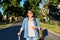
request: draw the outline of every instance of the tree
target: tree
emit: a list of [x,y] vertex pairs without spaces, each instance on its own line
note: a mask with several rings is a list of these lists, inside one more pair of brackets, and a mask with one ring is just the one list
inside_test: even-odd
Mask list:
[[4,13],[2,14],[7,15],[7,21],[10,16],[15,16],[16,17],[21,15],[22,14],[21,11],[20,1],[22,0],[3,0],[0,6],[4,8],[3,9]]
[[3,18],[2,14],[1,13],[0,11],[0,20],[4,19]]
[[60,20],[60,13],[58,13],[58,11],[57,7],[59,4],[60,3],[59,0],[50,0],[46,3],[45,3],[43,7],[46,8],[47,6],[49,10],[49,14],[52,19],[56,20],[56,19]]
[[20,9],[20,1],[22,0],[3,0],[2,4],[1,4],[3,8],[4,12],[8,14],[11,13],[11,15],[15,15],[16,14],[16,10],[20,11],[17,9]]
[[[40,0],[27,0],[26,2],[25,0],[24,7],[25,13],[28,9],[32,9],[34,11],[36,15],[38,15],[40,10],[39,11],[39,7],[38,7],[40,2],[42,1]],[[27,13],[23,14],[26,15],[26,14]]]

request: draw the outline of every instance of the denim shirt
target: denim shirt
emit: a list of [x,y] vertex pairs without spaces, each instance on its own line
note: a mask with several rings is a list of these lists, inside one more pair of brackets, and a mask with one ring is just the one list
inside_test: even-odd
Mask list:
[[[24,38],[28,38],[28,17],[24,18],[21,29],[19,30],[24,30]],[[34,19],[33,21],[35,26],[37,23],[38,30],[40,30],[40,25],[38,19],[36,17],[36,23]],[[34,29],[35,35],[38,40],[38,34],[37,29]]]

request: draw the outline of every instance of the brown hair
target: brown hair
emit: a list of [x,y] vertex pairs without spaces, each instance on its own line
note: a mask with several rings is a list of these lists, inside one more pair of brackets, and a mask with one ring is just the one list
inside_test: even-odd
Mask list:
[[[33,13],[33,16],[32,16],[35,20],[36,17],[35,12],[31,9],[30,8],[27,12],[27,14],[29,10],[30,11]],[[28,17],[28,15],[25,16]]]
[[[30,8],[27,12],[28,14],[28,11],[31,11],[33,14],[32,18],[33,16],[35,23],[36,21],[36,17],[35,12],[31,9]],[[28,16],[27,14],[26,17],[28,17]],[[30,18],[28,18],[28,19],[29,19]],[[36,25],[37,27],[37,24]]]

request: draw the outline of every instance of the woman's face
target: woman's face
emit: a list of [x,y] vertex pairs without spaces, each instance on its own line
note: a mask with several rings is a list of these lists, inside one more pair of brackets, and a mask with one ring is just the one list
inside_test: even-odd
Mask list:
[[32,11],[28,11],[27,15],[29,16],[27,17],[32,17],[33,15]]

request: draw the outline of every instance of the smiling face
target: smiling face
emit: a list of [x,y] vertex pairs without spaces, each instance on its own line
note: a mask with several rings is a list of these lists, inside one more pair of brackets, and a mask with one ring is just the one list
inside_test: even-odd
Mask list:
[[32,11],[28,11],[27,15],[28,15],[29,18],[33,17],[33,12]]

